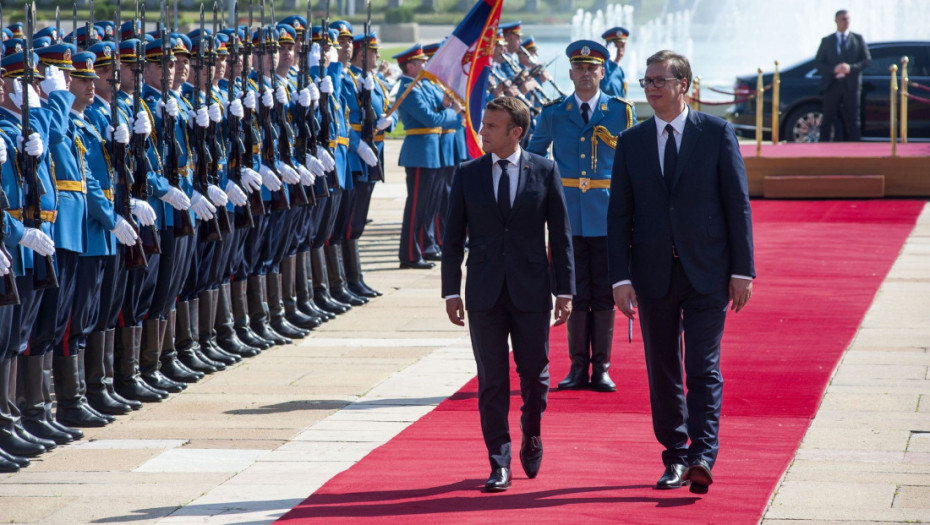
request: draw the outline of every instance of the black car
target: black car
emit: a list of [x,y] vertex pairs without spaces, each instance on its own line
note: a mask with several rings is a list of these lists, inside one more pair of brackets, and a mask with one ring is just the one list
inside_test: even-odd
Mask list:
[[[908,70],[911,81],[930,87],[930,40],[868,43],[872,59],[871,63],[863,73],[861,113],[862,135],[864,140],[888,140],[890,136],[889,128],[890,108],[890,65],[897,64],[899,68],[898,79],[900,85],[900,60],[906,55],[909,59]],[[822,99],[819,89],[820,77],[812,58],[780,72],[780,113],[779,132],[781,140],[792,142],[818,142],[820,138],[820,126],[822,119]],[[908,114],[908,138],[930,139],[930,104],[910,99]],[[739,136],[750,138],[755,136],[756,102],[752,100],[736,104],[728,115]],[[735,88],[737,98],[756,89],[757,75],[737,77]],[[766,140],[770,140],[772,91],[767,89],[764,96],[763,134]],[[930,92],[911,87],[909,91],[919,97],[930,99]],[[771,84],[774,73],[765,73],[762,80],[766,86]]]

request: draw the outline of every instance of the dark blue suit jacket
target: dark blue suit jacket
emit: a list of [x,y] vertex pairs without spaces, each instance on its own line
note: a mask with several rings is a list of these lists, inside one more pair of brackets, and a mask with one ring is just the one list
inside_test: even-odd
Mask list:
[[680,256],[680,261],[693,287],[703,295],[727,289],[731,273],[755,277],[752,242],[751,214],[745,169],[733,128],[723,120],[690,109],[680,147],[676,172],[669,188],[660,169],[655,118],[651,118],[621,134],[616,147],[608,211],[608,250],[611,283],[631,279],[638,296],[661,299],[669,290],[673,242]]
[[508,217],[503,217],[494,196],[491,155],[487,154],[477,159],[462,163],[456,168],[451,189],[446,230],[443,242],[442,263],[442,297],[460,293],[466,234],[469,243],[468,270],[464,301],[467,309],[475,311],[489,311],[497,302],[505,282],[512,302],[520,311],[537,312],[552,310],[549,266],[546,243],[547,225],[555,294],[560,295],[573,295],[575,290],[570,226],[559,172],[554,162],[523,150],[516,196]]

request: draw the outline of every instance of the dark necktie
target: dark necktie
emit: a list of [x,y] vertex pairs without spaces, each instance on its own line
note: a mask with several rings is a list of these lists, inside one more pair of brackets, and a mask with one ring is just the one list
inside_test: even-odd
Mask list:
[[588,112],[590,108],[589,103],[585,102],[580,105],[581,113],[582,117],[585,124],[589,122]]
[[510,178],[507,169],[509,163],[506,159],[502,159],[497,162],[501,168],[501,173],[499,182],[497,195],[498,205],[502,215],[506,218],[509,214],[511,208],[510,197]]
[[671,124],[667,124],[665,128],[668,136],[665,147],[664,156],[664,176],[667,183],[670,186],[673,177],[677,166],[678,154],[676,141],[675,140],[674,129]]

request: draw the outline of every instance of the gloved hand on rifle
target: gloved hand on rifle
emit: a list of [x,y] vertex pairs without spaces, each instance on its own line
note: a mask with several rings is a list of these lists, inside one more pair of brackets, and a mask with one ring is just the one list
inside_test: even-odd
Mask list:
[[118,241],[122,244],[129,246],[136,244],[138,236],[131,224],[119,215],[118,215],[114,229],[110,231],[116,236]]
[[151,122],[145,110],[141,110],[132,121],[133,132],[142,135],[145,139],[151,134],[152,128]]
[[212,184],[207,187],[207,194],[210,200],[216,207],[225,206],[228,201],[228,198],[225,192],[218,187]]
[[371,91],[373,90],[375,85],[373,77],[369,72],[363,78],[362,83],[362,87],[364,90]]
[[288,102],[288,98],[287,91],[283,85],[279,85],[275,92],[275,98],[279,104],[286,105]]
[[191,208],[197,216],[204,220],[210,220],[214,218],[216,210],[215,206],[209,202],[207,198],[195,190],[191,199]]
[[176,210],[181,211],[185,211],[189,209],[191,205],[191,202],[187,195],[178,188],[171,186],[164,195],[158,198],[173,207]]
[[248,202],[246,194],[231,180],[227,182],[225,193],[229,201],[235,206],[244,206]]
[[321,56],[321,51],[320,47],[318,43],[313,43],[308,54],[307,60],[308,68],[318,67],[320,62]]
[[206,106],[202,106],[197,110],[190,110],[188,117],[188,121],[189,125],[193,126],[195,124],[200,127],[206,127],[209,125],[210,117],[208,109]]
[[314,82],[312,82],[306,87],[309,92],[311,102],[317,102],[320,97],[320,92],[318,88]]
[[298,164],[297,168],[300,178],[300,183],[305,186],[310,186],[314,184],[315,177],[305,166]]
[[256,104],[255,92],[251,91],[247,91],[245,95],[242,98],[242,105],[251,110],[255,110]]
[[307,169],[316,177],[320,177],[325,174],[326,170],[322,162],[316,157],[312,155],[308,152],[306,155],[306,159],[305,164]]
[[377,121],[376,126],[376,131],[380,132],[392,126],[395,122],[390,118],[386,117],[386,114],[382,114]]
[[107,126],[108,139],[117,141],[117,143],[125,145],[129,143],[130,135],[128,129],[124,123],[120,123],[117,127],[115,131],[112,126]]
[[296,184],[300,182],[300,177],[298,173],[292,168],[288,164],[281,163],[280,165],[279,172],[283,181],[289,184]]
[[156,219],[156,214],[153,208],[146,201],[132,198],[130,200],[130,211],[132,215],[136,217],[142,226],[154,226]]
[[25,151],[29,156],[40,157],[44,152],[44,143],[41,137],[37,132],[33,132],[25,143],[25,146],[21,135],[18,140],[20,149]]
[[241,179],[240,181],[245,191],[249,193],[260,190],[262,183],[262,177],[252,169],[244,166],[241,171]]
[[166,104],[163,100],[159,100],[156,106],[156,111],[159,117],[163,119],[165,112],[173,118],[177,118],[179,114],[179,108],[177,102],[174,98],[170,98]]
[[55,246],[53,241],[47,234],[36,228],[25,228],[23,235],[19,242],[21,246],[31,249],[40,256],[47,256],[52,255],[55,251]]
[[269,108],[273,107],[274,103],[274,97],[270,89],[266,89],[262,95],[261,94],[262,99],[262,103],[265,107]]
[[[241,119],[244,115],[243,104],[241,100],[235,97],[232,102],[227,106],[228,114]],[[254,97],[253,102],[254,104]]]
[[322,78],[319,85],[319,91],[322,93],[326,93],[330,94],[333,93],[333,82],[330,76],[327,75]]
[[369,166],[376,166],[378,163],[378,157],[368,144],[364,141],[360,141],[356,151],[363,162]]
[[219,103],[215,102],[209,106],[208,111],[208,115],[211,122],[218,123],[222,121],[223,113],[223,109]]
[[300,106],[305,108],[310,106],[312,101],[310,92],[309,88],[304,88],[297,93],[297,100]]
[[335,167],[335,161],[330,153],[324,148],[320,145],[317,146],[316,156],[322,163],[326,171],[332,171]]
[[260,172],[262,179],[262,184],[267,187],[271,191],[278,191],[281,187],[281,182],[272,169],[262,163],[260,168]]
[[7,255],[0,250],[0,276],[5,276],[9,274],[11,270],[11,260],[6,256]]

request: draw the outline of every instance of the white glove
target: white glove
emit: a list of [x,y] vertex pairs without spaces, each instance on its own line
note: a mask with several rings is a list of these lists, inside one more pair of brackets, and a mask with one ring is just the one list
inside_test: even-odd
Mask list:
[[184,211],[190,208],[191,204],[190,200],[184,192],[175,187],[169,187],[168,191],[163,195],[159,199],[168,204],[178,211]]
[[320,177],[324,175],[326,171],[324,166],[322,162],[317,158],[311,154],[307,153],[306,158],[306,168],[316,177]]
[[296,184],[300,182],[300,176],[293,168],[286,164],[281,163],[279,171],[281,175],[281,179],[285,182],[289,184]]
[[[44,144],[39,133],[33,132],[25,143],[25,151],[29,156],[40,157],[44,152]],[[21,149],[23,148],[23,137],[20,135],[18,142]]]
[[[230,114],[238,118],[242,118],[244,115],[243,105],[241,99],[235,98],[228,106],[229,115]],[[254,104],[254,97],[253,102]]]
[[21,245],[32,250],[41,256],[47,256],[52,255],[55,251],[55,246],[53,241],[50,237],[40,230],[35,228],[25,228],[24,233],[19,243]]
[[313,184],[315,180],[315,176],[303,165],[297,164],[297,170],[299,174],[300,178],[300,183],[305,186],[309,186]]
[[330,76],[326,76],[320,81],[319,90],[322,93],[333,93],[333,84],[332,80]]
[[251,91],[247,91],[245,96],[242,99],[242,104],[247,108],[251,110],[255,110],[256,106],[255,92]]
[[364,76],[362,82],[362,87],[364,90],[371,91],[374,89],[374,81],[372,76],[370,73]]
[[212,203],[216,206],[225,206],[228,201],[228,198],[225,192],[218,187],[212,184],[208,186],[207,191],[207,195]]
[[145,201],[132,198],[130,201],[130,211],[132,215],[136,217],[142,226],[152,226],[155,224],[156,214],[153,208]]
[[129,143],[130,135],[128,129],[124,123],[120,123],[114,132],[112,126],[107,126],[108,137],[113,140],[120,144],[124,144],[124,145]]
[[335,167],[335,161],[331,155],[326,149],[319,145],[317,147],[316,156],[322,163],[326,171],[332,171]]
[[232,181],[228,181],[226,188],[225,193],[229,201],[233,203],[234,206],[244,206],[248,202],[246,194]]
[[252,169],[244,166],[241,170],[241,176],[240,181],[245,191],[249,193],[260,190],[262,183],[262,177]]
[[151,134],[152,126],[147,114],[143,109],[135,118],[132,124],[134,133],[142,135],[146,137]]
[[156,110],[160,118],[164,118],[163,115],[164,115],[163,111],[167,111],[167,114],[174,118],[177,118],[179,114],[179,108],[177,102],[174,98],[170,98],[166,104],[163,100],[159,100],[156,106]]
[[311,82],[307,87],[310,97],[311,102],[316,102],[320,99],[320,94],[319,90],[314,82]]
[[275,92],[275,98],[279,104],[287,104],[288,102],[287,92],[285,88],[280,84]]
[[223,112],[222,108],[219,104],[215,102],[209,106],[208,111],[209,120],[214,123],[218,123],[222,121]]
[[11,260],[0,250],[0,276],[5,276],[9,274],[11,269]]
[[4,164],[7,160],[7,155],[6,144],[2,143],[0,143],[0,165]]
[[376,130],[379,132],[384,130],[388,128],[393,124],[393,119],[387,118],[385,114],[382,114],[379,118],[376,124]]
[[267,187],[271,191],[275,191],[279,190],[281,186],[281,182],[272,170],[266,165],[262,164],[260,168],[260,173],[262,177],[262,181],[263,185]]
[[297,93],[297,100],[300,106],[305,107],[309,107],[312,101],[311,94],[309,88],[304,88]]
[[318,43],[313,43],[310,50],[308,54],[308,67],[311,68],[319,66],[321,56],[321,52],[320,47]]
[[339,58],[338,49],[336,46],[330,46],[326,52],[326,57],[329,63],[334,63],[339,62]]
[[49,65],[46,69],[44,80],[39,83],[42,90],[46,95],[50,94],[54,91],[61,90],[68,90],[67,85],[62,71],[57,67],[53,65]]
[[210,220],[213,218],[217,208],[212,204],[201,194],[195,190],[191,199],[191,208],[197,216],[204,220]]
[[356,151],[363,162],[369,166],[373,166],[377,165],[378,161],[378,157],[366,142],[360,141]]
[[[14,92],[9,94],[11,100],[14,102],[15,106],[21,110],[23,94],[22,89],[21,81],[14,81]],[[29,108],[41,108],[41,102],[38,95],[30,84],[28,88]]]
[[118,215],[116,222],[116,226],[111,232],[116,236],[118,241],[124,245],[131,246],[135,244],[138,236],[131,225],[122,217]]
[[270,89],[266,89],[261,97],[262,97],[262,104],[266,107],[273,107],[274,103],[274,98]]
[[207,107],[203,106],[195,111],[191,111],[192,115],[189,118],[189,122],[195,122],[197,126],[202,127],[207,127],[210,120],[210,116]]

